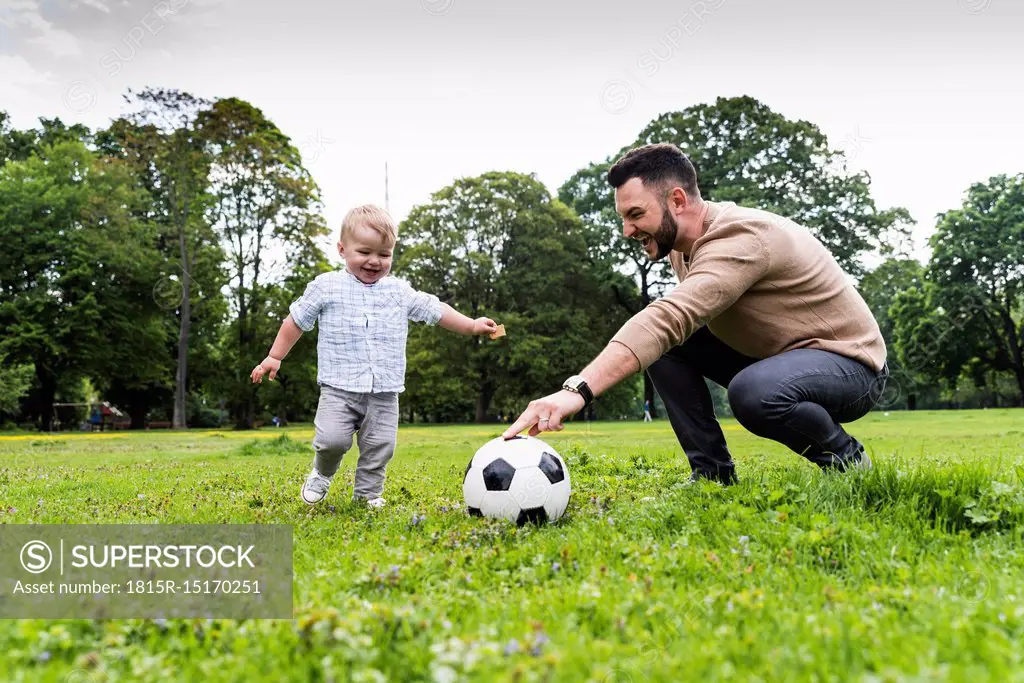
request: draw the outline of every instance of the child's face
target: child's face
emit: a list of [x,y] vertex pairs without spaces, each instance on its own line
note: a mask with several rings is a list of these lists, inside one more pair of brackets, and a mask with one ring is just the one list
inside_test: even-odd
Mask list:
[[390,270],[392,261],[393,247],[385,242],[383,236],[371,228],[360,225],[351,230],[338,244],[339,253],[345,261],[347,270],[365,284],[373,284],[385,276]]

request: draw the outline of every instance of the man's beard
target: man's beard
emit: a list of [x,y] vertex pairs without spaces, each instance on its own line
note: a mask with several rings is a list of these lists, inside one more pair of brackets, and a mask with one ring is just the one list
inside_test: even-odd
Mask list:
[[663,206],[663,217],[658,229],[653,238],[657,247],[657,254],[650,260],[655,261],[661,260],[666,257],[674,248],[678,232],[678,225],[674,218],[670,213],[667,206]]

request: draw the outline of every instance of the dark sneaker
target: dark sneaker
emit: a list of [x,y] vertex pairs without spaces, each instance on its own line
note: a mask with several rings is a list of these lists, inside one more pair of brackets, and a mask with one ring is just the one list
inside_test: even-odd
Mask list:
[[717,482],[725,486],[729,486],[738,483],[734,470],[720,470],[716,473],[712,473],[701,470],[695,470],[691,473],[690,482],[694,483],[700,480],[708,480]]
[[831,459],[819,467],[825,470],[832,470],[840,472],[844,472],[853,469],[871,469],[873,465],[871,460],[863,446],[858,444],[856,449],[850,456],[842,457],[828,453],[824,454]]
[[847,466],[853,468],[858,468],[868,470],[872,468],[873,464],[865,449],[861,447],[855,456]]

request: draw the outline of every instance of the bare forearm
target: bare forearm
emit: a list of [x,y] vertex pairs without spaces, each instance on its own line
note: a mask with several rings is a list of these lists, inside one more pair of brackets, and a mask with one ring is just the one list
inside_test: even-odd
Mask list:
[[625,346],[617,342],[612,342],[580,373],[596,397],[640,370],[640,364],[635,355]]
[[464,335],[473,335],[474,320],[460,313],[447,304],[442,303],[442,316],[438,324],[444,329]]
[[[585,405],[584,397],[577,393],[563,389],[546,397],[531,402],[526,410],[520,416],[503,434],[503,438],[510,439],[523,430],[528,428],[530,436],[536,436],[542,432],[563,430],[562,419],[580,411]],[[640,370],[640,364],[633,352],[619,342],[610,342],[600,354],[580,373],[595,396],[603,393],[626,378]]]
[[286,357],[294,345],[302,335],[302,331],[289,315],[284,321],[280,328],[274,343],[268,355],[273,358],[280,360]]

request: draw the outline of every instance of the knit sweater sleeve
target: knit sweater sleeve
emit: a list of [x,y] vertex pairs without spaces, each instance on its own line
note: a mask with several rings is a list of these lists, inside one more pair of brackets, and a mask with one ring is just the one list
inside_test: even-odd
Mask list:
[[770,265],[770,253],[760,233],[764,226],[750,221],[737,221],[713,227],[695,243],[688,270],[681,282],[666,295],[650,304],[624,324],[611,341],[624,345],[637,357],[642,370],[647,368],[674,346],[679,345],[697,330],[729,307],[748,289],[765,275]]

